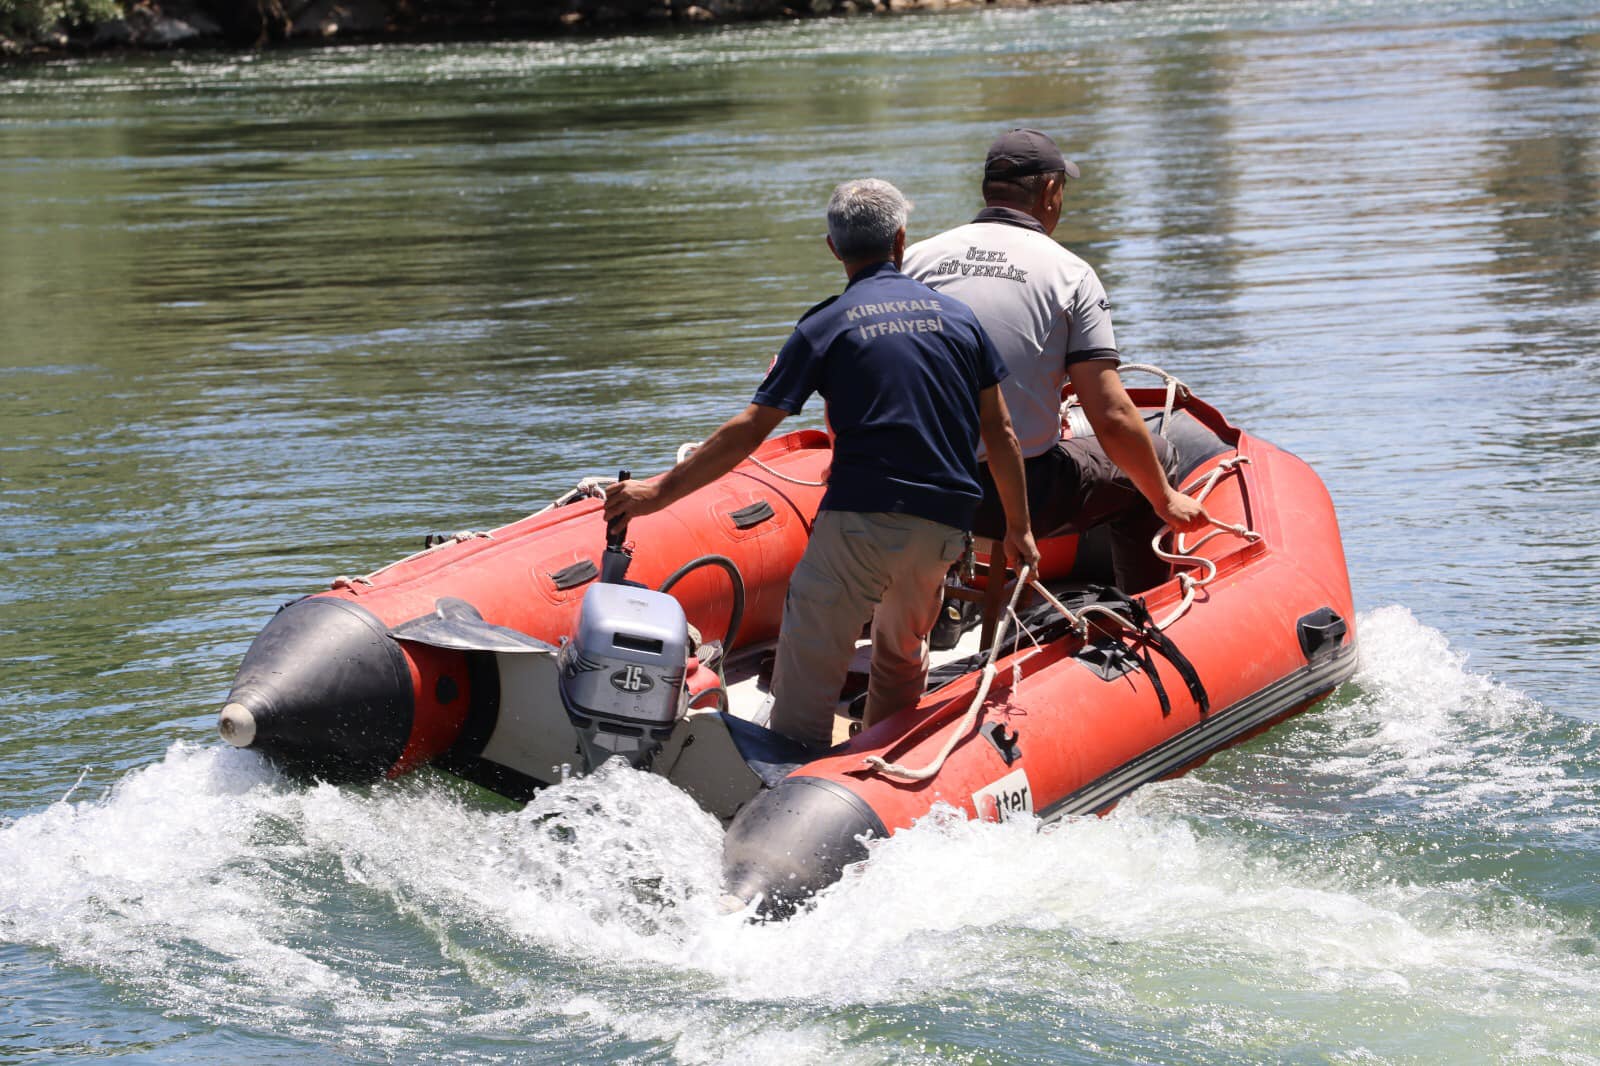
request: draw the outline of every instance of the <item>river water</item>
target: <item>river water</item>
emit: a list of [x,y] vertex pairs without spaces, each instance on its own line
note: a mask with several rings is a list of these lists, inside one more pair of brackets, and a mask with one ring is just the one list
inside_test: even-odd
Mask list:
[[[1600,5],[1557,1],[1326,3],[1121,3],[524,43],[426,45],[64,62],[0,70],[0,1063],[115,1055],[128,1062],[1338,1062],[1600,1062],[1600,604],[1595,517],[1600,510]],[[744,403],[796,316],[842,282],[821,241],[820,208],[836,180],[875,173],[914,197],[913,236],[966,220],[987,140],[1018,121],[1054,131],[1082,166],[1059,237],[1100,267],[1128,358],[1166,365],[1240,424],[1312,462],[1337,501],[1360,615],[1361,672],[1322,707],[1116,809],[1048,830],[934,820],[876,847],[871,864],[785,926],[746,927],[714,913],[720,829],[667,784],[629,771],[563,785],[522,809],[430,773],[366,790],[297,786],[216,741],[213,718],[245,647],[281,601],[410,552],[427,531],[490,528],[536,508],[586,474],[654,471]]]

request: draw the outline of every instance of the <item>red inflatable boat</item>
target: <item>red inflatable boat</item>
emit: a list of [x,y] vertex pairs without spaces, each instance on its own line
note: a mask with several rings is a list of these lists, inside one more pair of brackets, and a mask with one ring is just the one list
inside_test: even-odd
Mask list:
[[[735,904],[759,899],[764,913],[781,915],[867,855],[865,840],[902,830],[941,802],[983,819],[1102,812],[1143,783],[1183,772],[1215,752],[1323,699],[1356,668],[1351,596],[1334,510],[1318,477],[1298,458],[1240,431],[1174,381],[1167,390],[1133,390],[1135,400],[1182,456],[1182,481],[1227,528],[1159,546],[1170,576],[1151,588],[1114,590],[1094,533],[1046,541],[1041,591],[1018,589],[1018,607],[993,651],[980,646],[978,626],[935,659],[928,692],[917,706],[850,736],[861,676],[841,693],[839,746],[809,752],[764,728],[770,665],[789,575],[805,546],[829,458],[827,437],[809,430],[773,439],[727,477],[630,528],[631,562],[607,546],[599,499],[580,490],[549,510],[488,533],[458,534],[382,570],[285,605],[249,648],[219,722],[223,736],[300,774],[339,781],[393,777],[429,763],[516,798],[615,756],[666,775],[727,821],[725,885]],[[625,564],[627,582],[602,581],[602,569]]]

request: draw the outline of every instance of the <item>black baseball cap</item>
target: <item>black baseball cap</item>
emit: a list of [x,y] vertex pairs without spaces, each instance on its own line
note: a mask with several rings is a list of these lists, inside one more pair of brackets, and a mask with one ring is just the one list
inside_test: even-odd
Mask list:
[[1000,135],[990,146],[985,163],[985,178],[1016,178],[1035,174],[1063,171],[1072,178],[1079,178],[1079,168],[1071,161],[1066,159],[1052,139],[1040,131],[1027,128],[1017,128]]

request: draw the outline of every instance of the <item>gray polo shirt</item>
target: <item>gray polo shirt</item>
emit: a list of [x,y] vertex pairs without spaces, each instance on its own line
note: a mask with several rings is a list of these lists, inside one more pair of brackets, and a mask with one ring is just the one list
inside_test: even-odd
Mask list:
[[936,290],[949,293],[972,308],[1011,373],[1000,385],[1025,459],[1041,454],[1055,445],[1061,436],[1060,399],[1068,364],[1095,359],[1118,360],[1109,303],[1099,279],[1089,265],[1054,241],[1029,214],[1005,208],[987,208],[972,222],[911,246],[905,254],[903,272]]

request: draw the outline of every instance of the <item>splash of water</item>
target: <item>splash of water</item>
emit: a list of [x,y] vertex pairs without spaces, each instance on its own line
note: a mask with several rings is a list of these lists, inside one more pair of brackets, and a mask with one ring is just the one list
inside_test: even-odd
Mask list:
[[[1561,725],[1521,695],[1469,672],[1440,636],[1396,608],[1362,617],[1363,667],[1354,689],[1320,714],[1183,780],[1148,787],[1107,817],[989,826],[940,810],[909,832],[872,844],[872,858],[789,923],[757,926],[718,912],[720,827],[665,780],[619,767],[562,784],[517,810],[434,776],[362,790],[292,786],[246,752],[181,744],[98,799],[59,803],[0,828],[0,939],[44,950],[166,1009],[341,1046],[443,1058],[450,1041],[518,1039],[557,1057],[575,1048],[664,1049],[683,1062],[944,1059],[954,1045],[907,1042],[897,1026],[940,1030],[920,1017],[954,1002],[1017,1019],[1050,1013],[1066,1031],[1124,1028],[1151,1034],[1150,1054],[1198,1058],[1272,1048],[1365,1047],[1379,1057],[1490,1050],[1509,1059],[1583,1058],[1600,990],[1591,931],[1525,897],[1430,865],[1423,852],[1373,864],[1371,839],[1336,831],[1342,807],[1424,800],[1433,813],[1565,792],[1595,794],[1572,767],[1533,758],[1514,736]],[[1315,778],[1324,792],[1286,804],[1271,782]]]

